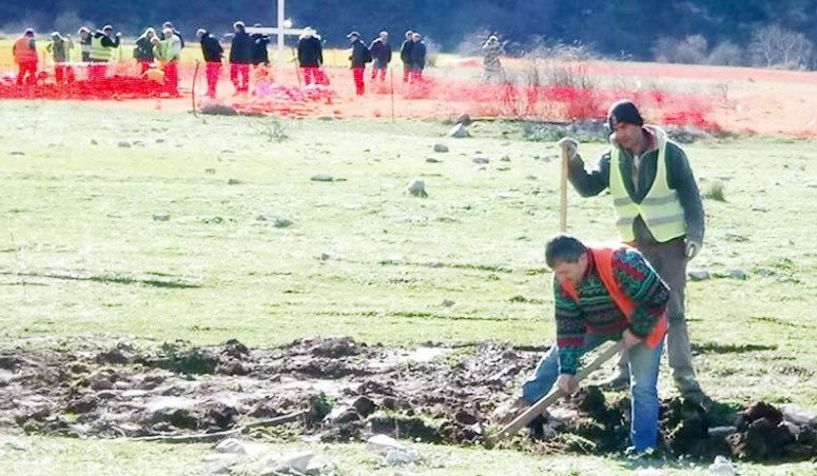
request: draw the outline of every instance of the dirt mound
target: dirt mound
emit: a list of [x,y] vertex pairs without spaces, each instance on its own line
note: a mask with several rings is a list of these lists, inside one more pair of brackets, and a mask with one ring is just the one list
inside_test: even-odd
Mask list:
[[[534,369],[541,349],[516,349],[493,342],[455,348],[427,345],[414,350],[367,345],[346,337],[304,339],[273,349],[251,349],[234,339],[214,348],[195,347],[181,341],[146,349],[124,341],[101,346],[81,341],[55,347],[60,350],[17,350],[0,352],[0,427],[16,427],[24,431],[82,437],[132,437],[226,431],[254,421],[298,413],[303,416],[279,432],[256,433],[286,439],[310,434],[323,441],[361,440],[373,433],[385,433],[395,437],[440,444],[485,444],[488,427],[487,415],[508,398],[514,382]],[[816,454],[817,432],[807,423],[793,423],[780,409],[760,402],[730,417],[726,407],[709,412],[689,401],[674,399],[661,403],[661,433],[669,455],[709,458],[719,453],[752,460],[809,458]],[[626,397],[609,402],[600,389],[589,386],[531,425],[531,435],[552,451],[621,452],[628,446],[630,403]]]

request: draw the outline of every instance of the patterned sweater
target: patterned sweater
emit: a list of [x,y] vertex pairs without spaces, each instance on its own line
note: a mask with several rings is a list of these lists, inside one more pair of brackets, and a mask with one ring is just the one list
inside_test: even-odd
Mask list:
[[604,338],[618,340],[625,329],[629,328],[636,336],[645,337],[652,331],[660,316],[665,310],[670,298],[669,288],[660,278],[653,268],[637,250],[630,248],[622,248],[613,252],[613,273],[623,293],[637,305],[630,322],[616,305],[598,275],[592,255],[588,254],[589,260],[587,270],[582,281],[577,287],[579,302],[567,295],[554,276],[555,312],[560,373],[575,375],[586,337],[590,334],[597,334]]

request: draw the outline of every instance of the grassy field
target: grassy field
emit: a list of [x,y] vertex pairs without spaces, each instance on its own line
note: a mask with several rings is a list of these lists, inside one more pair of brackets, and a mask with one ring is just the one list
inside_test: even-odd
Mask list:
[[[0,346],[51,346],[60,338],[119,338],[155,343],[181,338],[203,346],[236,338],[249,345],[269,347],[309,335],[349,335],[367,342],[413,345],[427,341],[450,343],[499,339],[535,345],[553,338],[550,277],[543,262],[543,242],[558,229],[558,163],[555,144],[526,142],[518,123],[476,124],[472,139],[443,139],[447,125],[429,122],[283,121],[288,139],[279,143],[264,136],[261,119],[199,117],[180,112],[127,109],[120,105],[5,103],[1,109],[0,166],[0,289],[2,296]],[[811,236],[817,213],[810,205],[817,199],[817,166],[811,141],[749,139],[699,143],[685,147],[701,183],[721,181],[726,201],[705,200],[709,226],[704,251],[691,267],[708,269],[716,278],[689,285],[688,312],[702,385],[717,399],[744,402],[761,399],[817,407],[814,303],[817,247]],[[208,449],[203,446],[174,447],[116,442],[91,442],[25,437],[26,451],[0,449],[5,474],[89,474],[188,474]],[[586,457],[547,457],[428,446],[432,464],[412,469],[410,474],[509,474],[513,473],[596,474],[627,470],[626,462]],[[570,231],[592,241],[615,237],[608,197],[582,199],[570,192]],[[358,445],[325,448],[347,474],[372,474],[377,469]],[[809,474],[815,466],[805,465],[743,466],[744,474]],[[404,186],[416,175],[426,179],[428,199],[405,195]],[[581,151],[593,160],[604,145],[583,143]],[[747,280],[725,278],[733,268],[745,271]],[[477,156],[491,159],[483,171],[471,160]],[[330,174],[333,182],[310,181],[315,174]],[[275,228],[275,217],[292,221],[289,227]],[[449,145],[449,153],[434,153],[437,142]],[[674,391],[664,378],[662,396]]]

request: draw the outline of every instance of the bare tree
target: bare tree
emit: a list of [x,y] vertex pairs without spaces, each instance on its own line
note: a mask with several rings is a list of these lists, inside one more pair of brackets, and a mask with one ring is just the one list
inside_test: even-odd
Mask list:
[[804,69],[808,68],[812,60],[814,44],[801,33],[786,29],[779,25],[770,25],[755,31],[749,48],[755,65],[770,67],[776,67],[788,69]]

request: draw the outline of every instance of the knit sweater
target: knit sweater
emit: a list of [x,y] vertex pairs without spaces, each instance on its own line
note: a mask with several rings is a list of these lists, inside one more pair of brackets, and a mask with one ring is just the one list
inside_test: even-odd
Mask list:
[[638,251],[632,248],[621,248],[613,253],[613,274],[622,292],[634,302],[636,308],[629,320],[617,306],[599,276],[592,254],[588,253],[588,266],[582,280],[576,288],[579,297],[578,302],[566,294],[558,280],[554,277],[555,311],[560,374],[575,374],[586,337],[591,334],[600,335],[604,338],[616,340],[620,338],[623,331],[629,328],[634,335],[644,338],[651,332],[666,308],[670,297],[669,289],[652,267]]

